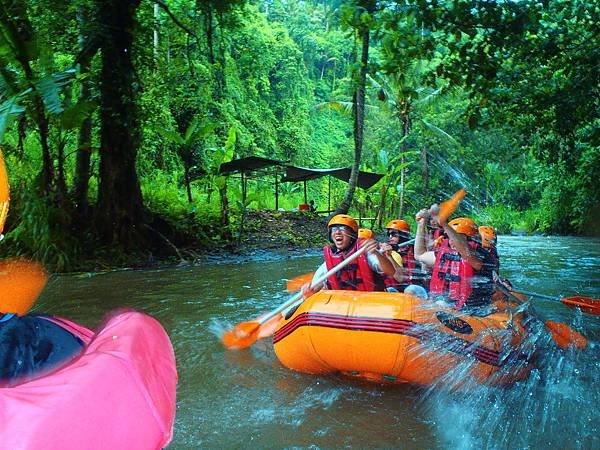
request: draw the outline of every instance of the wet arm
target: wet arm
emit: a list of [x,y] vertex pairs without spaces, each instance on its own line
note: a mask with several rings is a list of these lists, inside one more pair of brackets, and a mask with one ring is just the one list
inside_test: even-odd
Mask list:
[[426,224],[429,216],[428,212],[426,210],[422,210],[416,215],[417,225],[417,230],[415,238],[414,250],[415,258],[417,261],[421,262],[430,267],[434,266],[435,262],[435,253],[432,251],[427,251],[425,239]]
[[304,300],[310,296],[326,287],[326,283],[325,281],[313,287],[313,282],[318,279],[322,277],[327,271],[326,263],[323,263],[315,272],[312,279],[310,283],[305,283],[301,288],[302,293]]
[[446,223],[444,222],[442,226],[445,232],[449,239],[453,244],[454,248],[459,252],[463,260],[470,264],[477,272],[482,268],[483,264],[483,260],[476,255],[475,252],[472,252],[468,244],[465,236],[457,232],[451,227]]

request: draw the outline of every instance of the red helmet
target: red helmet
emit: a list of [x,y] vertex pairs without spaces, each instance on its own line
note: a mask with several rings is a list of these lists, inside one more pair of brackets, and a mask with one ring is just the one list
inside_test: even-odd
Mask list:
[[478,229],[476,225],[472,219],[468,218],[457,218],[449,222],[448,225],[454,229],[458,233],[463,234],[467,236],[472,237],[478,234]]

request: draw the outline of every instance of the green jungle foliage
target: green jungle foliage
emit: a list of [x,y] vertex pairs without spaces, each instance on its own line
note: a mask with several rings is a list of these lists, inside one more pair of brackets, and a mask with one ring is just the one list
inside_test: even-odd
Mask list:
[[[292,209],[312,198],[320,211],[345,210],[344,203],[350,198],[349,214],[376,218],[378,228],[398,215],[411,220],[419,209],[449,196],[461,186],[470,193],[459,212],[506,233],[514,231],[600,235],[600,100],[598,72],[600,7],[594,2],[566,0],[499,2],[432,0],[377,1],[373,0],[125,0],[54,2],[46,0],[0,0],[0,140],[10,177],[11,206],[2,253],[29,255],[60,271],[76,267],[82,261],[111,254],[170,255],[182,248],[199,248],[235,242],[243,232],[247,209]],[[276,200],[275,173],[251,174],[243,186],[239,174],[219,172],[222,163],[249,156],[272,158],[301,167],[322,168],[347,167],[383,174],[383,178],[367,191],[328,176],[306,182],[306,199],[302,183],[278,183]]]

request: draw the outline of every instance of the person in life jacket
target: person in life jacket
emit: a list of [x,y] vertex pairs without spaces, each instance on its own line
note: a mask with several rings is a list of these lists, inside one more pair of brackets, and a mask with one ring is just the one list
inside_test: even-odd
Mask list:
[[371,229],[365,228],[359,228],[358,233],[358,238],[361,239],[374,239],[375,237],[374,233]]
[[433,250],[437,243],[439,243],[444,234],[444,230],[443,229],[438,222],[437,217],[440,209],[438,203],[433,203],[429,209],[429,220],[427,224],[426,243],[427,250]]
[[498,275],[500,262],[496,247],[497,239],[495,230],[489,226],[479,226],[478,231],[480,240],[483,250],[484,257],[483,266],[480,272],[481,279],[488,281],[487,290],[490,296],[493,296],[496,289],[496,284],[495,280]]
[[499,258],[496,245],[497,243],[497,236],[495,231],[492,227],[488,226],[480,226],[478,229],[479,234],[481,243],[484,250],[486,250],[488,258],[484,263],[490,270],[498,272],[500,264]]
[[380,244],[380,248],[397,270],[393,277],[386,277],[385,282],[386,286],[386,290],[391,291],[395,290],[402,293],[406,287],[413,283],[413,277],[415,274],[416,262],[414,258],[414,254],[413,245],[400,245],[411,239],[410,232],[410,226],[405,220],[399,219],[389,221],[386,227],[389,242]]
[[301,288],[305,298],[322,289],[370,291],[383,290],[383,278],[394,274],[395,270],[389,261],[377,251],[379,244],[372,238],[362,239],[358,237],[359,228],[355,219],[348,215],[340,214],[333,217],[328,224],[328,236],[331,244],[324,247],[323,252],[325,261],[316,271],[313,279],[319,278],[332,268],[340,263],[362,247],[367,247],[367,250],[354,261],[347,265],[335,274],[329,277],[325,283],[311,287],[311,283],[307,283]]
[[425,235],[426,222],[429,218],[429,211],[424,209],[418,212],[416,217],[418,224],[415,246],[415,258],[433,269],[430,285],[430,298],[435,300],[440,299],[453,303],[455,308],[459,310],[465,307],[474,308],[486,305],[491,302],[490,281],[482,270],[485,257],[484,250],[478,242],[478,228],[470,218],[460,218],[447,222],[437,216],[438,222],[443,229],[446,237],[442,239],[434,250],[426,250]]

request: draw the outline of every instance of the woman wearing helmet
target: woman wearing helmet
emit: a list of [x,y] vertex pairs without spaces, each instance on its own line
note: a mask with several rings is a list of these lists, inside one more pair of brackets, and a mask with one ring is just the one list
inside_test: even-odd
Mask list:
[[324,246],[324,262],[315,273],[313,279],[316,279],[351,255],[362,247],[367,247],[366,252],[359,256],[353,263],[349,264],[333,275],[328,278],[326,284],[310,287],[310,282],[303,286],[302,290],[305,297],[325,287],[337,290],[350,290],[373,291],[383,287],[383,276],[394,274],[394,268],[386,258],[377,252],[378,244],[373,238],[362,239],[358,238],[359,227],[356,221],[350,215],[340,214],[333,217],[328,224],[328,235],[331,245]]
[[441,297],[447,301],[454,303],[455,309],[461,309],[465,305],[470,308],[482,306],[491,303],[490,281],[482,270],[485,256],[482,246],[477,242],[479,234],[476,224],[469,218],[458,218],[448,222],[439,217],[435,217],[446,235],[434,250],[426,251],[425,234],[426,223],[431,213],[425,209],[418,212],[416,217],[418,224],[415,246],[415,258],[433,269],[432,277],[430,283],[430,296],[434,298]]
[[416,262],[414,258],[414,251],[412,245],[399,247],[399,245],[411,239],[409,223],[401,219],[393,219],[386,226],[388,238],[388,242],[380,244],[380,249],[396,269],[396,271],[393,277],[386,277],[385,282],[386,290],[403,292],[406,287],[412,283]]

